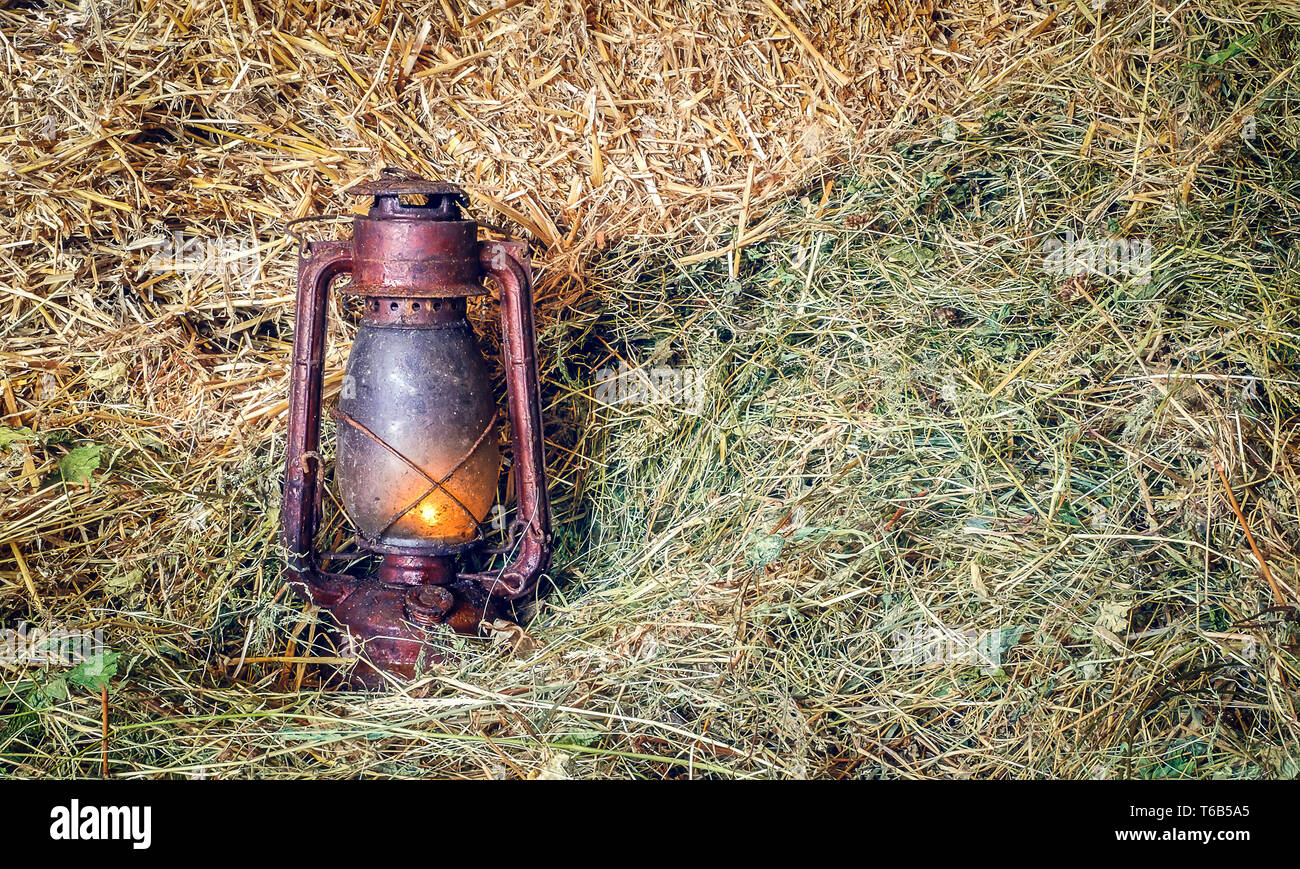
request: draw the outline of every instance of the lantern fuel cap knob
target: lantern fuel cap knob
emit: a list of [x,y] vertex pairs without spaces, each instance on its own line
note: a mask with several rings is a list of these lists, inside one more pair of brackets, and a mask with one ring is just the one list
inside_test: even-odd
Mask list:
[[413,588],[406,594],[405,611],[409,619],[419,625],[428,627],[440,623],[456,604],[455,595],[443,586],[426,586]]

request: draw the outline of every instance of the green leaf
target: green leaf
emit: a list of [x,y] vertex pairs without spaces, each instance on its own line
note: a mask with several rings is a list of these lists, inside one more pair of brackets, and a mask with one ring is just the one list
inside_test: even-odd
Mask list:
[[1235,40],[1226,48],[1212,54],[1205,61],[1206,65],[1214,66],[1218,65],[1245,51],[1248,47],[1253,46],[1257,38],[1256,34],[1239,41]]
[[0,449],[10,448],[13,443],[17,442],[35,440],[36,436],[34,432],[31,428],[24,426],[17,427],[0,427]]
[[111,652],[104,652],[87,658],[70,671],[66,677],[69,682],[97,693],[107,686],[117,673],[117,664],[120,654]]
[[99,468],[102,446],[96,443],[77,447],[61,458],[58,464],[60,476],[65,483],[72,485],[78,485],[91,482],[93,472]]
[[570,745],[584,747],[591,747],[597,745],[605,734],[601,731],[595,730],[582,730],[568,733],[556,738],[555,743],[559,745]]
[[68,699],[67,676],[57,676],[37,686],[29,697],[29,705],[43,707],[51,703]]

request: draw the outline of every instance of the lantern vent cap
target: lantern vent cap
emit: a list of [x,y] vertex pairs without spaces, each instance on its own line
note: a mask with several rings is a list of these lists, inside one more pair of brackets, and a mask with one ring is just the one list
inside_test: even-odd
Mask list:
[[468,205],[470,200],[466,192],[460,187],[454,184],[415,177],[382,178],[361,184],[353,188],[352,192],[360,196],[388,196],[421,195],[433,197],[449,197],[463,205]]
[[[398,168],[386,167],[378,179],[358,185],[351,191],[357,195],[374,197],[370,212],[371,216],[405,218],[445,221],[459,219],[457,206],[466,210],[469,205],[469,198],[465,191],[457,185],[425,178]],[[418,203],[409,201],[412,197],[420,197],[423,201]]]

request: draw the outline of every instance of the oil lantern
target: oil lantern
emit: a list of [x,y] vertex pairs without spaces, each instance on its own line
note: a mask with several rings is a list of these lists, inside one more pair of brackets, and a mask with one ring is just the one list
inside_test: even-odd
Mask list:
[[[536,360],[531,269],[523,243],[479,240],[479,225],[462,212],[469,200],[459,187],[390,171],[382,179],[354,188],[372,201],[366,214],[354,216],[352,240],[306,242],[300,250],[284,489],[283,530],[287,581],[298,594],[327,611],[342,654],[359,659],[350,680],[369,687],[383,683],[385,673],[404,679],[438,658],[429,633],[443,628],[469,634],[498,617],[496,602],[530,595],[550,560],[551,534]],[[341,291],[361,297],[363,314],[346,366],[335,418],[337,435],[334,479],[356,536],[354,551],[318,552],[315,540],[321,517],[325,474],[319,450],[327,304],[333,280],[347,273],[352,279]],[[467,298],[486,294],[482,279],[491,278],[500,291],[501,342],[511,440],[510,459],[516,510],[503,545],[487,551],[505,557],[505,567],[485,572],[459,572],[459,561],[484,544],[502,467],[498,405],[487,364],[466,316]],[[345,561],[363,567],[337,572],[328,568]]]

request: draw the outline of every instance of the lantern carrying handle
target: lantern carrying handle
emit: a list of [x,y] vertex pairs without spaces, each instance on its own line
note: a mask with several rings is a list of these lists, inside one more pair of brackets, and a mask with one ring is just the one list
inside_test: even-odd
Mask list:
[[460,575],[478,582],[490,594],[512,601],[529,595],[550,563],[552,538],[550,507],[544,456],[540,393],[538,381],[532,277],[525,243],[510,241],[487,241],[480,244],[480,261],[486,274],[494,279],[500,288],[503,357],[512,432],[514,485],[517,500],[515,525],[519,529],[508,565],[501,570]]
[[300,250],[290,391],[283,512],[283,534],[288,580],[293,590],[312,604],[328,606],[338,601],[348,589],[342,579],[321,572],[314,560],[312,544],[321,519],[322,477],[319,449],[328,290],[333,279],[352,270],[352,244],[345,241],[317,241],[304,244]]

